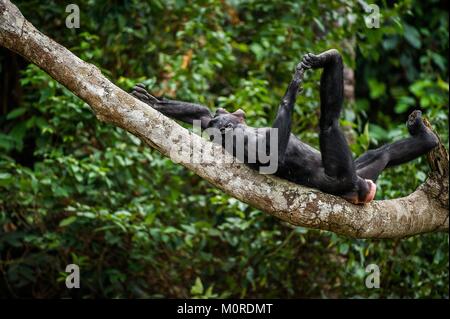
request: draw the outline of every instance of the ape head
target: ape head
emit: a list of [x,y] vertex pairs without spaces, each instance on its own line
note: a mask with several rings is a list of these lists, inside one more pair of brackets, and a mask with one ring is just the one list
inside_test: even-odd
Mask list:
[[230,113],[222,108],[218,108],[212,120],[209,122],[208,127],[218,129],[223,135],[227,129],[233,129],[240,124],[245,125],[245,112],[239,108],[236,112]]

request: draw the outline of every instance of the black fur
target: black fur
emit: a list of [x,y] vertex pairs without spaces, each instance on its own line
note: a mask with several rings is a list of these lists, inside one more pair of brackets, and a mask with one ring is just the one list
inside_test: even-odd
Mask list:
[[[411,136],[409,137],[367,152],[354,161],[351,152],[339,125],[339,118],[343,102],[343,62],[338,50],[331,49],[318,55],[308,53],[297,67],[292,80],[279,106],[277,115],[272,127],[278,129],[278,168],[275,175],[299,184],[317,188],[325,192],[341,196],[355,203],[363,203],[370,190],[370,185],[366,179],[376,181],[383,169],[410,161],[428,152],[438,144],[437,137],[423,124],[420,111],[414,111],[409,117],[407,124]],[[267,148],[270,148],[268,136],[269,128],[255,128],[246,126],[244,112],[240,110],[230,113],[223,109],[218,109],[215,115],[211,114],[207,107],[197,104],[154,97],[146,91],[142,84],[137,84],[131,94],[171,118],[192,124],[194,120],[200,120],[202,129],[215,128],[220,130],[225,136],[227,129],[233,128],[235,135],[245,134],[245,163],[249,152],[255,151],[257,143],[265,143]],[[308,69],[318,69],[323,68],[320,85],[321,111],[320,124],[320,152],[303,142],[291,133],[291,120],[293,109],[303,72]],[[254,168],[266,165],[257,159],[256,163],[247,163]],[[236,155],[234,149],[229,151]]]

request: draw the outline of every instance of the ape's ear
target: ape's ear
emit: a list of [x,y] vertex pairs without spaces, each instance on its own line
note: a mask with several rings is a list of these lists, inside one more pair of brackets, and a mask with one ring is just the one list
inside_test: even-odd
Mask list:
[[218,115],[225,114],[229,114],[229,112],[222,108],[219,108],[217,109],[215,114]]
[[240,122],[244,122],[245,120],[245,112],[241,109],[239,109],[232,113],[233,115],[239,118]]

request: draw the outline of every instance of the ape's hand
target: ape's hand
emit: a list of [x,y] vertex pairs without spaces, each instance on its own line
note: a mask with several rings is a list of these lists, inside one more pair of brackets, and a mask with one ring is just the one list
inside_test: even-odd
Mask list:
[[159,99],[147,92],[143,83],[139,83],[134,86],[131,93],[130,94],[141,101],[151,106],[152,106],[161,102]]
[[293,76],[293,82],[300,86],[299,87],[298,92],[302,91],[302,88],[300,87],[301,83],[303,80],[304,71],[306,70],[302,63],[303,62],[301,62],[297,64],[294,75]]

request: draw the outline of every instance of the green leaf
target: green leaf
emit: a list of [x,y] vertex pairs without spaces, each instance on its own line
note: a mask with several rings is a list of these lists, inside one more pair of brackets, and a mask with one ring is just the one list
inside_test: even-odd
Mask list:
[[71,224],[76,221],[77,217],[78,216],[71,216],[69,217],[64,219],[60,221],[59,226],[61,227],[65,227]]
[[412,26],[405,24],[404,27],[404,36],[407,41],[415,48],[418,49],[421,47],[421,43],[420,34],[417,29]]
[[374,124],[371,123],[369,129],[370,134],[369,134],[371,138],[376,140],[377,141],[387,139],[388,135],[387,131],[385,129],[378,125]]
[[346,255],[348,253],[349,249],[349,244],[345,243],[341,243],[343,244],[340,244],[339,248],[339,252],[344,255]]
[[11,136],[1,133],[0,134],[0,148],[4,149],[4,150],[8,151],[14,148],[14,140]]
[[318,18],[314,17],[313,20],[319,28],[321,32],[325,32],[326,30],[326,29],[322,23]]
[[413,97],[407,96],[402,96],[398,101],[394,109],[394,111],[398,114],[400,114],[405,112],[412,106],[416,103],[416,101]]
[[0,180],[3,179],[7,179],[11,178],[12,175],[9,173],[0,173]]
[[369,78],[368,83],[370,90],[370,96],[372,99],[376,99],[380,97],[385,94],[386,88],[386,87],[385,83],[380,82],[375,79],[370,79]]
[[6,119],[9,120],[16,118],[22,115],[26,112],[27,108],[23,107],[20,107],[13,110],[7,114]]
[[446,67],[446,59],[442,56],[438,54],[433,52],[432,54],[431,52],[431,57],[434,63],[443,71],[445,71]]
[[254,43],[250,45],[251,52],[252,51],[255,55],[257,60],[261,60],[263,56],[264,52],[264,51],[263,47],[259,44],[258,43]]
[[194,284],[191,289],[191,294],[195,295],[199,295],[203,294],[204,288],[200,278],[198,277],[197,277]]
[[416,173],[416,177],[420,182],[424,182],[427,176],[424,172],[420,171],[417,171]]

